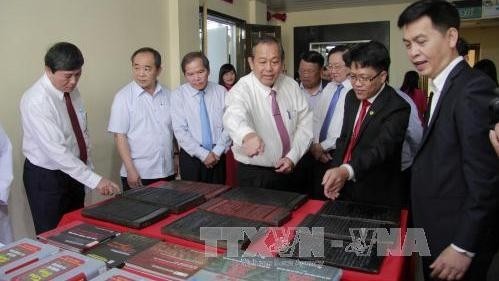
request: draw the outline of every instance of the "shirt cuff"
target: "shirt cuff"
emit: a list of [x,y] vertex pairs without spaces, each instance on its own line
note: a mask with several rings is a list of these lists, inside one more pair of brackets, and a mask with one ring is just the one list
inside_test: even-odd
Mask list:
[[195,156],[203,162],[207,157],[210,151],[206,150],[204,147],[200,146],[199,147],[198,151],[197,151]]
[[223,153],[225,151],[225,147],[222,145],[217,145],[213,148],[212,152],[218,157],[220,157]]
[[85,186],[87,186],[92,189],[95,189],[102,178],[103,177],[93,172],[92,173],[88,179],[84,181]]
[[331,145],[331,143],[326,140],[320,143],[320,144],[323,150],[325,151],[329,151],[335,149],[335,145]]
[[239,129],[235,135],[235,138],[233,138],[233,142],[240,146],[242,146],[244,137],[251,133],[256,133],[254,130],[248,127],[243,128]]
[[349,175],[348,180],[354,180],[355,175],[354,172],[353,167],[352,169],[351,165],[347,164],[343,164],[339,166],[342,167],[343,167],[347,169]]
[[455,250],[458,252],[463,254],[469,257],[469,258],[473,258],[475,255],[476,254],[468,251],[466,251],[466,250],[459,247],[452,243],[450,246]]
[[1,190],[0,193],[0,205],[7,205],[8,203],[9,191],[11,190],[8,188],[5,190]]
[[299,160],[299,156],[297,154],[295,150],[291,149],[284,157],[290,159],[293,163],[294,166],[296,166]]

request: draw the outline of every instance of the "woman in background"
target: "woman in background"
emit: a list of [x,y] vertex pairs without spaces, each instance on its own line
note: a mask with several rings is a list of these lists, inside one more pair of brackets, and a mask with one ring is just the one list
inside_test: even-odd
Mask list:
[[426,96],[423,91],[419,88],[418,84],[419,80],[419,74],[415,71],[409,71],[405,74],[403,83],[400,89],[402,91],[412,98],[418,110],[418,116],[423,123],[423,116],[426,110],[427,104]]
[[496,87],[498,86],[497,71],[494,62],[488,59],[482,59],[475,63],[476,64],[472,68],[482,72],[491,78],[495,83]]
[[238,78],[236,72],[236,71],[233,65],[229,63],[222,65],[219,71],[219,85],[223,86],[229,91],[236,82],[237,82]]
[[[219,84],[225,87],[229,91],[236,83],[238,79],[236,71],[233,65],[229,63],[222,65],[219,71]],[[226,185],[232,186],[236,186],[236,162],[233,154],[230,148],[226,154]]]

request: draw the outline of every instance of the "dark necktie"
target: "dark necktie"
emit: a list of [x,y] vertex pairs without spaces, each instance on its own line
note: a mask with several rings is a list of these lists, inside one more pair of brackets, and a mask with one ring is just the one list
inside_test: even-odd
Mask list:
[[356,123],[355,122],[353,133],[351,137],[348,145],[347,150],[344,156],[343,163],[348,163],[351,159],[352,153],[355,146],[358,140],[361,126],[365,118],[367,111],[368,107],[372,104],[367,100],[363,100],[362,103],[361,110]]
[[276,98],[276,94],[275,90],[271,90],[272,104],[272,114],[274,118],[281,141],[283,150],[282,153],[282,157],[284,157],[290,150],[290,139],[287,131],[284,125],[284,124]]
[[429,94],[428,98],[426,112],[425,110],[424,116],[423,123],[424,121],[423,128],[426,130],[429,124],[430,119],[431,109],[433,96],[434,94],[432,90]]
[[206,105],[204,97],[205,95],[204,91],[200,91],[199,93],[200,97],[200,118],[201,122],[202,138],[202,145],[206,150],[211,151],[213,147],[212,141],[212,137],[210,123]]
[[319,142],[320,142],[324,141],[327,137],[327,133],[336,107],[336,105],[339,99],[340,93],[343,88],[343,84],[339,84],[331,100],[327,111],[326,116],[320,131],[319,138]]
[[71,123],[77,142],[80,154],[80,158],[85,164],[87,161],[87,150],[85,142],[81,128],[74,108],[72,103],[71,98],[69,93],[65,92],[64,94],[64,98]]

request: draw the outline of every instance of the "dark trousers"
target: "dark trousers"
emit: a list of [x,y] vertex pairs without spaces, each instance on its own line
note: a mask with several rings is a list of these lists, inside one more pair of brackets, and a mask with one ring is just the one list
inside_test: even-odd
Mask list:
[[192,157],[183,150],[181,148],[179,155],[179,161],[180,175],[182,180],[196,181],[201,182],[220,184],[225,184],[226,169],[226,165],[225,154],[222,154],[218,163],[212,168],[207,168],[202,161],[195,157]]
[[328,200],[324,193],[324,188],[322,184],[322,180],[326,171],[330,168],[332,168],[329,163],[323,163],[315,159],[311,153],[307,152],[298,163],[295,169],[295,171],[298,175],[301,187],[299,188],[300,193],[308,194],[311,199],[324,200]]
[[245,164],[238,162],[237,171],[237,182],[240,187],[257,187],[261,188],[296,192],[300,192],[300,185],[299,176],[294,172],[289,174],[277,173],[274,167],[265,167]]
[[[148,179],[141,179],[141,182],[143,186],[147,186],[156,182],[161,181],[171,181],[175,180],[175,175],[173,175],[166,177],[162,178]],[[121,181],[123,189],[123,191],[126,191],[131,189],[132,188],[128,185],[127,178],[128,177],[121,177]]]
[[[411,177],[412,173],[411,171],[411,167],[409,167],[401,172],[402,185],[401,187],[403,190],[403,196],[402,207],[410,209],[410,201],[411,203],[410,196],[410,191]],[[409,221],[408,227],[412,227],[412,220],[411,215],[409,212],[410,217],[408,221]]]
[[36,235],[55,228],[64,214],[71,211],[84,207],[84,200],[85,196],[84,185],[75,180],[60,170],[50,170],[34,165],[26,158],[24,166],[23,180],[35,227]]

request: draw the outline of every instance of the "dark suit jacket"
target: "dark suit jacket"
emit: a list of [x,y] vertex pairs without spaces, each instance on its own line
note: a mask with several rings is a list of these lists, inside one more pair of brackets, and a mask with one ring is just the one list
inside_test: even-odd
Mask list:
[[[383,205],[402,206],[407,200],[402,186],[401,169],[401,157],[402,145],[408,124],[410,112],[410,106],[388,85],[386,85],[370,107],[360,129],[358,141],[352,152],[352,157],[349,163],[353,168],[355,176],[355,181],[347,181],[340,193],[340,199]],[[345,110],[341,134],[336,143],[336,150],[333,157],[333,166],[341,165],[353,132],[356,116],[361,102],[356,97],[352,89],[347,95],[345,101]]]
[[415,226],[424,228],[429,244],[433,260],[448,246],[452,243],[466,250],[478,253],[485,249],[494,251],[499,238],[495,238],[498,220],[495,216],[497,212],[499,185],[499,161],[489,141],[488,134],[488,104],[494,96],[492,90],[494,86],[492,81],[484,75],[471,69],[466,62],[462,61],[451,71],[446,81],[427,130],[424,135],[420,148],[414,160],[412,169],[411,198]]

